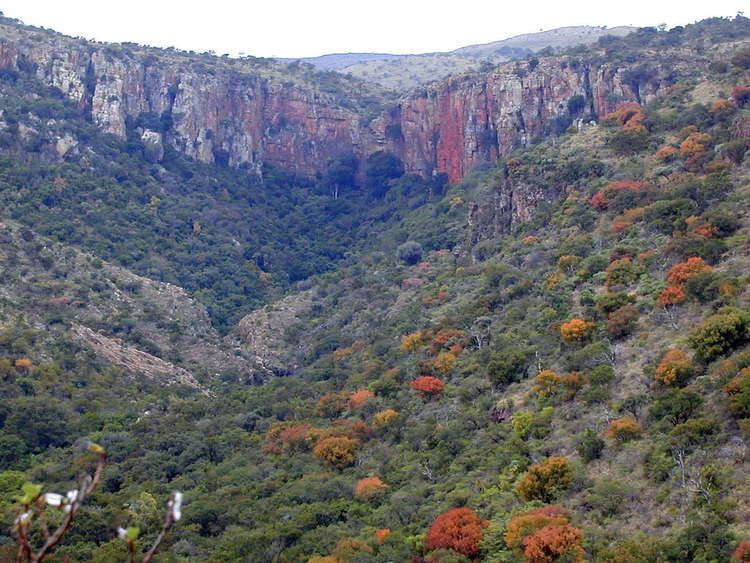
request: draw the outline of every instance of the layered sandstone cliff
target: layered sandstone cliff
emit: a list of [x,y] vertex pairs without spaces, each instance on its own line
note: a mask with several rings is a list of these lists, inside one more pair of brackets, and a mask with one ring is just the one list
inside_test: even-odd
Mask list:
[[492,72],[455,77],[406,96],[382,109],[379,118],[367,119],[353,107],[343,107],[342,96],[362,94],[353,90],[328,93],[308,82],[291,80],[283,65],[274,62],[265,73],[251,70],[231,60],[152,49],[120,47],[77,40],[45,31],[2,25],[0,29],[0,69],[33,72],[41,79],[77,102],[84,113],[105,131],[121,137],[146,115],[162,125],[159,131],[146,131],[142,138],[153,144],[163,142],[198,161],[257,167],[266,162],[307,174],[323,171],[330,159],[350,152],[362,157],[378,149],[390,150],[404,160],[407,170],[425,175],[444,171],[454,183],[479,163],[489,163],[547,133],[554,118],[568,116],[568,101],[574,96],[584,96],[584,115],[596,117],[626,101],[645,102],[665,91],[680,69],[697,68],[706,63],[694,52],[675,52],[646,68],[636,64],[615,65],[567,57],[545,57],[536,66],[525,62],[506,63]]

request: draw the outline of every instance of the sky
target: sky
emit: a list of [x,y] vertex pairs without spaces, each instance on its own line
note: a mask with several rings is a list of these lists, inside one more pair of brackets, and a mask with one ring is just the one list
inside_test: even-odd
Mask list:
[[201,1],[129,0],[125,1],[85,0],[0,0],[0,9],[6,16],[20,19],[27,24],[54,29],[65,34],[103,41],[127,41],[161,47],[173,47],[200,52],[208,51],[235,56],[244,54],[263,57],[306,57],[330,53],[355,52],[419,53],[451,50],[465,45],[490,42],[520,34],[571,25],[633,26],[681,25],[712,16],[732,16],[744,8],[750,10],[749,0],[630,0],[618,3],[601,0],[535,0],[528,2],[497,0],[424,1],[420,0],[261,0],[221,0]]

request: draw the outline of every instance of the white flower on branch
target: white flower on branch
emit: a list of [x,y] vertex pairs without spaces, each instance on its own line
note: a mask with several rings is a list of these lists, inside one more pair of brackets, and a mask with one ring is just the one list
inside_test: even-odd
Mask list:
[[63,502],[63,496],[59,494],[55,493],[45,493],[43,496],[44,502],[49,505],[55,507],[59,507]]

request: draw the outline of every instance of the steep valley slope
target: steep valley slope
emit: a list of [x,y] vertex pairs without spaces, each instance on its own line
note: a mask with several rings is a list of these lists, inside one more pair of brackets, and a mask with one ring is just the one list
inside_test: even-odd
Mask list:
[[254,60],[235,62],[194,55],[87,43],[5,22],[0,56],[0,275],[0,560],[16,557],[13,527],[23,483],[40,483],[46,491],[66,491],[88,459],[80,446],[89,438],[106,449],[108,459],[101,485],[87,501],[54,556],[71,561],[127,561],[128,546],[116,529],[136,526],[138,551],[154,541],[171,491],[184,491],[185,510],[160,551],[163,561],[353,562],[742,561],[750,557],[750,485],[747,461],[750,398],[750,19],[712,19],[671,31],[643,30],[563,54],[508,63],[490,71],[457,76],[395,100],[379,97],[369,121],[364,96],[341,100],[354,82],[338,82],[341,92],[319,91],[326,75],[309,74],[289,85],[286,78],[307,70]]

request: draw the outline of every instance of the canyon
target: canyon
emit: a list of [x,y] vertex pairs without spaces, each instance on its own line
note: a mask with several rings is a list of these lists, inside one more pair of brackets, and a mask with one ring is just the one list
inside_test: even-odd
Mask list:
[[[681,67],[708,65],[693,51],[663,56],[647,68],[633,63],[618,64],[562,55],[502,64],[489,72],[460,75],[401,95],[396,101],[381,100],[374,112],[346,102],[348,97],[362,96],[365,83],[341,82],[343,91],[333,92],[319,88],[315,81],[293,80],[286,64],[261,60],[263,64],[247,65],[233,59],[124,45],[99,44],[33,28],[5,23],[0,26],[0,71],[29,72],[77,103],[80,111],[103,130],[124,139],[131,130],[161,158],[165,145],[201,162],[246,166],[259,172],[264,162],[308,175],[323,171],[332,159],[352,153],[361,159],[373,152],[384,149],[402,158],[407,171],[425,176],[445,172],[450,182],[457,182],[475,166],[495,161],[549,133],[554,120],[578,117],[593,120],[629,100],[644,103],[666,91]],[[568,103],[575,95],[584,98],[579,115],[571,115]]]

